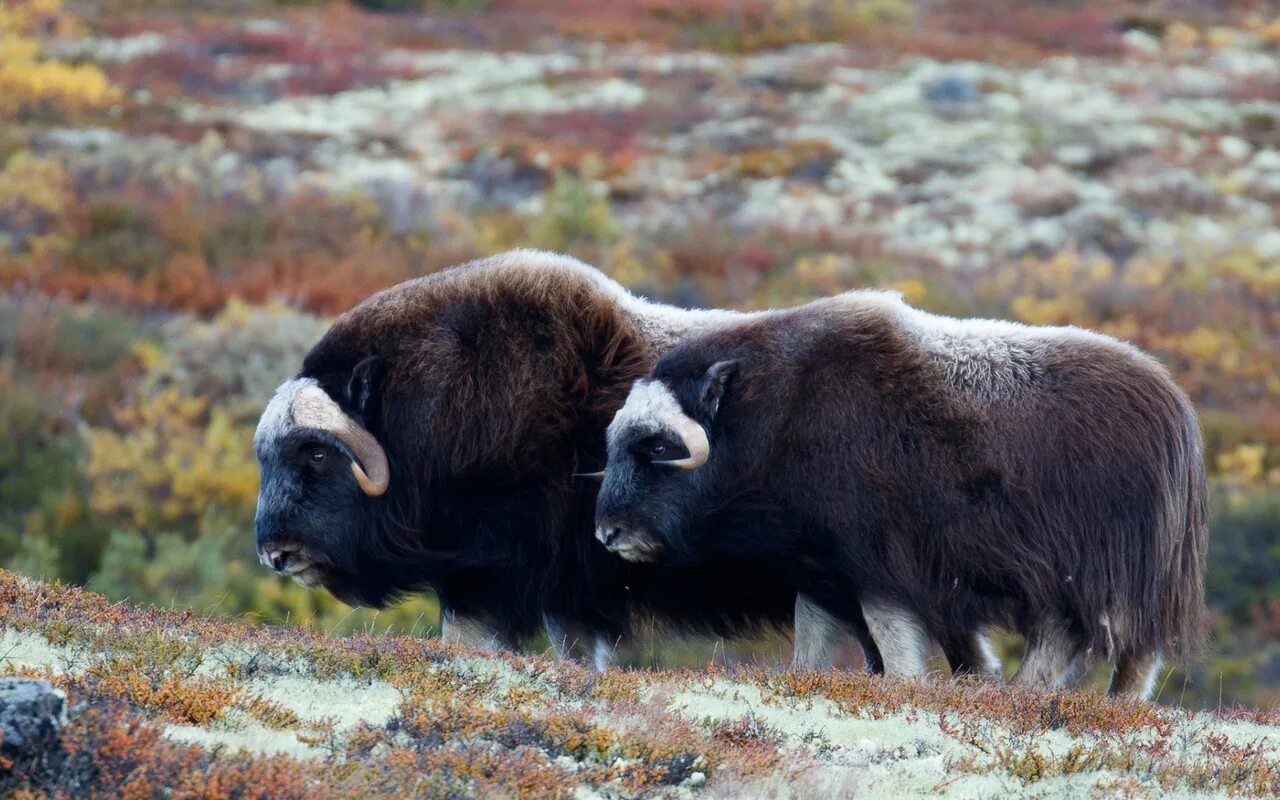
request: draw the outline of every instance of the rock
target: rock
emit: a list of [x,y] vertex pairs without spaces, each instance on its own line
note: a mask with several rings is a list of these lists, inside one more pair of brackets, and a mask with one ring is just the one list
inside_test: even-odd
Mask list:
[[969,79],[961,75],[949,74],[941,77],[924,88],[923,97],[929,103],[944,105],[975,103],[981,99],[982,94],[976,85]]
[[1132,29],[1125,31],[1122,38],[1125,47],[1135,52],[1146,54],[1155,54],[1160,51],[1161,43],[1156,37],[1141,29]]
[[706,781],[706,776],[704,772],[698,771],[694,771],[685,782],[692,787],[702,786]]
[[65,694],[45,680],[9,678],[0,681],[0,753],[8,758],[29,756],[54,747],[58,740],[59,732],[66,720],[65,707]]

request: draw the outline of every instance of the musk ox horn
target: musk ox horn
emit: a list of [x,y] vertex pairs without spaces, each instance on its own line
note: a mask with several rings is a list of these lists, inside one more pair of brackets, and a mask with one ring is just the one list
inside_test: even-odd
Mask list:
[[681,439],[689,453],[688,457],[680,459],[657,461],[651,462],[657,464],[664,464],[690,470],[701,467],[708,459],[710,450],[708,437],[703,426],[687,416],[682,416],[668,420],[668,424]]
[[349,448],[354,456],[351,467],[355,479],[364,493],[372,497],[380,496],[387,490],[390,478],[390,471],[385,451],[372,434],[343,411],[333,399],[319,386],[311,385],[302,388],[297,392],[290,409],[293,420],[297,425],[327,431],[333,435]]

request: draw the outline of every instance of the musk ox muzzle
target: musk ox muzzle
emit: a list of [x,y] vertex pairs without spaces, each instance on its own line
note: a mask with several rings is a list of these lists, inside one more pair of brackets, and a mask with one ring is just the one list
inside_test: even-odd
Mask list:
[[657,561],[663,548],[660,542],[641,529],[607,520],[598,521],[595,533],[597,539],[608,549],[625,560],[635,562]]

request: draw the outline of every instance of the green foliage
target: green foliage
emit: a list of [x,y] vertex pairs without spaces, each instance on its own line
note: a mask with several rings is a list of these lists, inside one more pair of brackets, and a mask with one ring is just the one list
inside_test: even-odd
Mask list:
[[85,415],[95,413],[93,392],[57,378],[63,370],[93,379],[105,390],[138,334],[141,326],[113,312],[74,307],[37,297],[22,299],[0,295],[0,563],[19,565],[29,574],[85,581],[94,568],[103,542],[103,528],[88,510],[88,488],[83,472],[84,446],[77,426]]
[[572,253],[581,253],[585,250],[600,248],[617,239],[620,232],[607,196],[596,190],[605,186],[595,181],[600,169],[598,161],[587,160],[576,177],[565,170],[557,171],[551,188],[544,198],[541,211],[529,230],[530,241],[534,247]]
[[1237,624],[1246,623],[1261,609],[1280,598],[1280,535],[1280,488],[1271,487],[1247,492],[1238,496],[1230,496],[1223,491],[1218,494],[1212,507],[1215,511],[1211,526],[1209,567],[1206,577],[1207,591],[1215,606],[1221,609]]
[[170,255],[160,234],[157,222],[149,209],[139,205],[117,200],[104,199],[92,203],[87,210],[86,230],[74,243],[67,255],[70,262],[90,274],[105,274],[118,271],[135,278],[155,273],[166,264]]

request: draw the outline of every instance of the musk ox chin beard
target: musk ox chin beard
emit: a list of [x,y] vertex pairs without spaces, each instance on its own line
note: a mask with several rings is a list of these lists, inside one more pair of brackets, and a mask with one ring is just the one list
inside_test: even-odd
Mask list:
[[301,586],[311,588],[324,585],[332,575],[332,567],[327,560],[308,549],[294,544],[281,544],[260,549],[259,560],[267,567],[277,574],[290,577]]
[[291,578],[300,585],[306,588],[315,588],[324,584],[327,574],[325,570],[319,566],[312,564],[302,569],[295,571],[289,573]]
[[663,550],[660,543],[648,539],[634,538],[612,543],[609,547],[610,551],[627,561],[635,563],[655,562],[659,560]]

